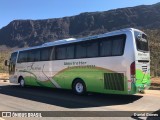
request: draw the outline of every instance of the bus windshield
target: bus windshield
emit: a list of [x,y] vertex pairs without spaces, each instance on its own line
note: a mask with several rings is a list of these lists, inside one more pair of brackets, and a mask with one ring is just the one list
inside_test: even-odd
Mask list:
[[135,31],[134,33],[136,42],[137,50],[140,51],[149,51],[148,44],[147,36],[144,34],[140,32]]

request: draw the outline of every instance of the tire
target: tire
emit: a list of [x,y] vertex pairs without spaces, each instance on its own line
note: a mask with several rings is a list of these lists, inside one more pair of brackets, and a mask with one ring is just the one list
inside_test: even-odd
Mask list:
[[72,88],[74,93],[78,95],[84,95],[86,92],[86,86],[84,82],[80,79],[76,79],[78,80],[74,81],[73,86]]
[[20,78],[20,85],[21,87],[25,87],[25,82],[23,78]]

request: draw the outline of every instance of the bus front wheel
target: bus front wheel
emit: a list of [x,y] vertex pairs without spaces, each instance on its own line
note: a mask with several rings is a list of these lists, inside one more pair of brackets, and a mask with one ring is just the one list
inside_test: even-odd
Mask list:
[[84,95],[86,92],[86,85],[85,84],[82,80],[78,79],[74,81],[73,86],[72,88],[75,94],[80,95]]
[[23,87],[25,86],[25,82],[23,78],[21,76],[20,81],[20,86]]

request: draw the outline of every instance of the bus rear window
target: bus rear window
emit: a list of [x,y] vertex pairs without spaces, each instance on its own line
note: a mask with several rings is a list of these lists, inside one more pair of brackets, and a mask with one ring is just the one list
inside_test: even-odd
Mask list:
[[149,51],[148,44],[147,36],[144,34],[140,32],[135,31],[134,33],[136,42],[137,50],[140,51]]

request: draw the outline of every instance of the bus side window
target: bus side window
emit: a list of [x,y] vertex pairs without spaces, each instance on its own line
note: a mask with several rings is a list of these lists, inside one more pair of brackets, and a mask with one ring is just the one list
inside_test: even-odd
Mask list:
[[66,48],[66,59],[74,59],[74,46],[75,48],[74,44],[70,44],[72,45],[68,45]]
[[27,51],[29,52],[28,57],[28,62],[40,61],[40,50],[38,49],[33,50]]
[[118,36],[114,37],[116,36],[105,38],[103,38],[100,43],[100,55],[101,57],[110,56],[119,56],[123,55],[125,44],[125,42],[126,36],[122,35]]
[[46,47],[48,48],[43,48],[39,51],[41,51],[40,60],[41,61],[49,61],[50,60],[51,50],[52,50],[51,47]]
[[56,57],[55,51],[55,47],[51,47],[51,56],[50,54],[51,60],[55,60],[55,55]]
[[86,47],[87,48],[85,44],[85,42],[80,42],[76,44],[76,58],[85,58],[87,53],[86,51],[87,51]]
[[[112,40],[108,40],[107,38],[103,38],[103,39],[100,43],[100,56],[103,56],[101,57],[106,56],[111,56],[112,52]],[[105,39],[106,39],[106,40],[105,41]]]
[[123,54],[124,44],[124,40],[122,38],[118,38],[113,40],[113,46],[115,47],[112,47],[112,55],[115,56],[122,55]]
[[21,51],[23,52],[19,52],[18,61],[18,63],[27,62],[28,52],[26,51]]
[[94,41],[95,42],[89,42],[88,46],[87,47],[87,57],[89,58],[94,57],[98,57],[98,42]]
[[64,46],[57,46],[56,49],[56,60],[60,60],[65,59],[66,55],[66,47]]

